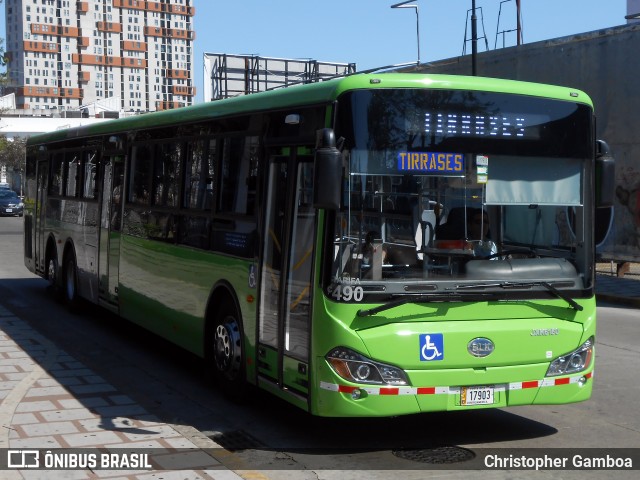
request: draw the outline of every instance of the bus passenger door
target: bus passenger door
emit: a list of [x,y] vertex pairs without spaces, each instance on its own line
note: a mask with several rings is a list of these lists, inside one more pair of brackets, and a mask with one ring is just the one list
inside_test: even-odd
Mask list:
[[36,270],[40,272],[44,272],[46,268],[46,237],[44,229],[46,222],[46,205],[48,185],[48,178],[49,164],[48,160],[44,160],[37,163],[37,195],[35,205],[34,219],[35,223],[35,248]]
[[311,316],[312,271],[315,233],[315,211],[312,205],[313,163],[307,149],[284,149],[270,158],[264,208],[262,267],[260,288],[258,368],[260,385],[285,391],[306,407],[308,393]]
[[118,304],[119,263],[120,249],[120,237],[122,218],[124,159],[121,155],[103,157],[102,166],[100,221],[98,274],[99,278],[99,297],[104,305],[117,312]]

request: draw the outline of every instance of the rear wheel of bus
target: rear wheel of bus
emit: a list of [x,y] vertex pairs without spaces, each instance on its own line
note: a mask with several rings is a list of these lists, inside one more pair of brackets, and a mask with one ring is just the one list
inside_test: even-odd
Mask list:
[[52,294],[56,299],[59,298],[60,288],[58,281],[59,270],[56,250],[51,239],[50,239],[47,246],[46,252],[46,277],[45,277],[49,284],[48,288]]
[[77,289],[78,283],[77,266],[74,253],[70,251],[65,257],[64,261],[63,276],[63,294],[65,303],[71,312],[78,312],[80,305],[80,300]]

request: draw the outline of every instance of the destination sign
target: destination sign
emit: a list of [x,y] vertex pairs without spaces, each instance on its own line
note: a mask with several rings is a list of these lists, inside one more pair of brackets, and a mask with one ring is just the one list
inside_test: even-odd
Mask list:
[[438,112],[424,112],[424,133],[429,136],[442,137],[469,137],[515,139],[534,138],[539,137],[539,127],[543,119],[539,115],[535,115],[530,118],[523,114],[515,115],[506,114],[496,115],[470,114],[443,111]]
[[419,152],[411,152],[403,151],[398,153],[397,162],[399,171],[406,171],[427,174],[457,174],[459,175],[464,173],[464,155],[460,153]]

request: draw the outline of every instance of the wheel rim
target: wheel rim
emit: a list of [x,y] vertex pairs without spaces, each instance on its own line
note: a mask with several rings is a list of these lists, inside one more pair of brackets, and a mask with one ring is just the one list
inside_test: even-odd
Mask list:
[[55,286],[56,282],[57,263],[54,258],[51,258],[48,263],[47,276],[50,285],[51,285]]
[[225,318],[223,322],[216,327],[214,338],[214,354],[216,366],[218,371],[230,379],[237,379],[240,370],[241,358],[240,336],[238,325],[234,318],[230,316]]

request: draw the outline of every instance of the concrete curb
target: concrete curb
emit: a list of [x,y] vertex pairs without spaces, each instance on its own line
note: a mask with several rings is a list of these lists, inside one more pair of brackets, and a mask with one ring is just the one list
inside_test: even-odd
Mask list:
[[600,294],[596,293],[596,298],[598,302],[603,302],[626,306],[634,308],[640,309],[640,298],[629,297],[625,297],[616,295],[608,294]]

